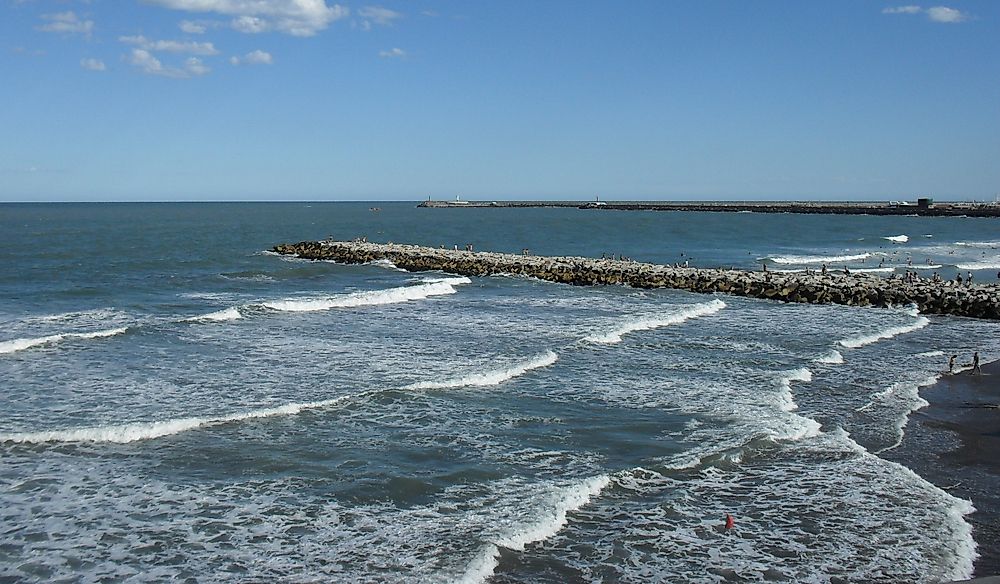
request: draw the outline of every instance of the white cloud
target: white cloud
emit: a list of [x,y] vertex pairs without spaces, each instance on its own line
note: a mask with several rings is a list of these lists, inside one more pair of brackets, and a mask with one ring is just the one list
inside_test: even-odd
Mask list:
[[909,6],[890,7],[884,8],[882,11],[883,14],[915,14],[920,13],[924,10],[920,6],[908,5]]
[[930,19],[935,22],[946,23],[957,23],[962,22],[968,19],[967,15],[956,9],[942,6],[927,8],[927,14]]
[[205,56],[218,54],[218,51],[211,42],[176,41],[172,40],[164,40],[154,41],[140,35],[138,36],[125,36],[119,37],[119,41],[123,43],[135,45],[147,51],[158,51],[178,53],[188,53]]
[[186,71],[193,75],[198,75],[196,76],[204,75],[210,72],[211,70],[208,66],[204,65],[202,61],[195,57],[190,57],[185,62],[184,66]]
[[138,68],[143,73],[175,78],[187,78],[193,76],[205,75],[211,71],[210,67],[205,66],[201,60],[195,57],[188,58],[184,63],[183,68],[171,67],[164,66],[161,61],[148,51],[140,48],[133,49],[128,59],[129,63]]
[[96,71],[106,71],[106,66],[104,62],[98,59],[90,58],[85,58],[80,61],[81,67],[87,70]]
[[929,20],[939,23],[958,23],[963,22],[969,19],[969,15],[953,8],[942,6],[938,6],[927,8],[915,5],[905,5],[907,6],[887,7],[882,10],[882,14],[925,14]]
[[47,23],[36,28],[40,31],[67,34],[80,34],[89,37],[93,31],[94,23],[92,20],[80,20],[73,11],[47,14],[40,15],[42,19],[47,21]]
[[267,32],[271,27],[270,22],[258,17],[244,15],[235,18],[230,22],[233,29],[243,33],[252,34]]
[[208,27],[203,23],[185,20],[179,23],[179,28],[184,32],[190,34],[204,34]]
[[241,32],[261,32],[273,30],[297,36],[311,36],[326,28],[333,22],[349,16],[348,8],[335,4],[329,7],[324,0],[147,0],[147,2],[172,9],[193,12],[215,13],[234,17],[231,23],[232,27]]
[[379,52],[379,56],[383,58],[404,58],[407,54],[405,51],[399,48],[393,48],[389,50],[384,50]]
[[392,22],[402,17],[401,13],[379,6],[367,6],[362,8],[358,11],[358,15],[363,19],[363,25],[366,30],[370,29],[372,23],[384,26],[392,25]]
[[230,64],[235,65],[247,64],[250,65],[269,65],[273,64],[273,58],[270,53],[260,50],[255,50],[241,57],[234,56],[230,58]]

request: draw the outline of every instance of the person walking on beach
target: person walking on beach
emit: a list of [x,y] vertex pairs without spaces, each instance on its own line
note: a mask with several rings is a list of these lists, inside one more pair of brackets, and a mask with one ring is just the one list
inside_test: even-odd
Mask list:
[[981,375],[982,373],[980,365],[980,360],[978,352],[974,352],[972,366],[972,373],[977,375]]
[[952,374],[954,373],[954,368],[957,355],[952,355],[949,359],[948,368],[949,366],[949,373]]

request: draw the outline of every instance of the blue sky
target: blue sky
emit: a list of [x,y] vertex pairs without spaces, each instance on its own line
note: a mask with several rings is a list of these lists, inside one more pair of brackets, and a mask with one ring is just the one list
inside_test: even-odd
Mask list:
[[341,4],[320,0],[0,0],[0,201],[155,200],[417,200],[426,198],[521,199],[897,199],[927,194],[939,199],[994,199],[1000,189],[1000,2],[986,0],[928,4],[868,0],[802,1],[443,1]]

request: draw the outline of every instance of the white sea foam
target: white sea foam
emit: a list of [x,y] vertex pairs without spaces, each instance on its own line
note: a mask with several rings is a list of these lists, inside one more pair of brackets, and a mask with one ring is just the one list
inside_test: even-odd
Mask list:
[[194,322],[201,321],[228,321],[243,318],[237,307],[231,307],[222,310],[194,317],[185,318],[184,321]]
[[776,256],[769,259],[779,264],[808,264],[835,263],[857,261],[863,260],[873,256],[873,254],[867,253],[833,256],[801,256],[797,255],[781,256]]
[[72,429],[19,433],[0,435],[0,443],[10,442],[21,443],[84,442],[126,443],[157,438],[175,434],[201,427],[220,425],[233,422],[277,416],[295,415],[304,410],[327,407],[355,396],[343,396],[333,399],[303,403],[291,403],[276,407],[259,409],[215,417],[192,417],[155,421]]
[[568,522],[568,513],[580,509],[603,490],[610,482],[609,475],[600,475],[582,481],[574,485],[554,491],[540,509],[532,515],[537,518],[532,522],[513,526],[494,541],[483,546],[478,554],[469,564],[459,582],[466,584],[486,582],[493,574],[499,562],[500,547],[522,552],[528,544],[548,539],[560,531]]
[[1000,248],[1000,241],[995,241],[969,242],[959,241],[955,245],[966,247],[981,248],[989,248],[993,249]]
[[936,357],[945,355],[944,351],[938,350],[924,352],[914,355],[920,357]]
[[895,271],[895,268],[891,267],[882,267],[878,268],[851,268],[851,271],[857,273],[891,273]]
[[127,332],[128,327],[117,328],[85,333],[65,333],[34,338],[21,338],[0,342],[0,354],[17,352],[22,350],[41,345],[60,342],[64,340],[77,339],[91,339],[109,337]]
[[264,307],[280,311],[305,312],[327,310],[335,308],[347,308],[386,305],[424,299],[433,296],[453,294],[457,292],[455,286],[472,283],[470,279],[465,277],[429,279],[417,285],[392,288],[384,290],[357,292],[334,297],[303,299],[291,299],[261,303]]
[[806,368],[800,368],[795,370],[783,372],[778,378],[780,391],[778,396],[780,406],[783,411],[790,412],[796,410],[798,407],[793,398],[791,390],[791,384],[793,381],[806,382],[812,381],[812,374],[810,370]]
[[877,342],[921,329],[927,326],[930,322],[927,318],[920,316],[913,324],[891,327],[874,333],[852,337],[840,340],[839,344],[844,347],[853,349],[863,347]]
[[674,313],[663,316],[649,316],[636,318],[609,332],[600,334],[596,334],[586,337],[584,341],[601,344],[614,344],[622,341],[622,336],[629,333],[638,331],[649,330],[681,323],[690,319],[715,314],[727,306],[724,302],[716,298],[709,302],[686,307]]
[[895,236],[888,236],[881,238],[891,242],[896,243],[904,243],[908,242],[909,238],[907,235],[897,235]]
[[832,350],[824,355],[814,360],[815,363],[826,364],[840,364],[844,363],[844,357],[838,350]]
[[364,265],[369,265],[389,269],[395,271],[403,272],[407,272],[407,270],[400,268],[388,259],[382,258],[383,259],[374,260]]
[[978,262],[973,262],[957,264],[956,267],[962,270],[1000,270],[1000,259],[993,259],[995,260],[990,260]]
[[415,383],[403,388],[410,390],[437,389],[447,389],[465,387],[477,387],[498,385],[532,370],[549,366],[555,363],[559,357],[551,350],[525,361],[502,369],[470,374],[456,379],[437,381],[428,381]]

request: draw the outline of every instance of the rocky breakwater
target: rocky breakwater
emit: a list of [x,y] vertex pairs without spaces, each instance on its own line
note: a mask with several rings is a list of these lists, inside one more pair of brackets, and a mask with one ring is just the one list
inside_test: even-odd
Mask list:
[[646,263],[577,257],[552,257],[452,250],[410,245],[331,241],[307,241],[274,246],[273,252],[313,260],[330,260],[343,263],[358,264],[387,260],[407,271],[439,271],[468,276],[517,275],[576,285],[626,285],[638,288],[672,288],[701,293],[721,293],[788,302],[878,307],[916,305],[922,313],[951,315],[985,319],[1000,320],[1000,285],[957,286],[950,282],[937,283],[926,280],[907,282],[901,279],[888,279],[868,274],[821,273],[782,273],[725,269],[686,268]]

